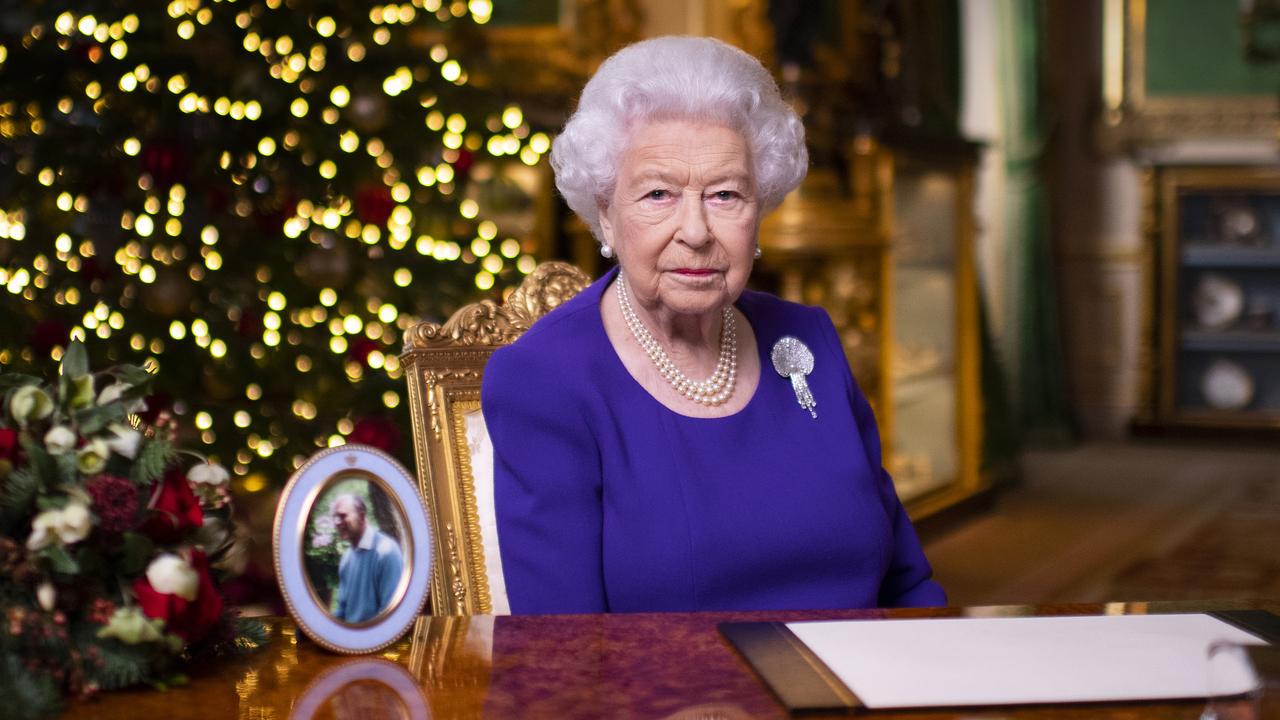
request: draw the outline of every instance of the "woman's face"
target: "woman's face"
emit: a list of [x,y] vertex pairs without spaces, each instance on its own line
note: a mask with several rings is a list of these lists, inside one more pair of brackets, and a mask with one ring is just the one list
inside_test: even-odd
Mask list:
[[737,299],[750,275],[759,226],[759,209],[748,146],[740,132],[721,126],[676,120],[648,122],[632,131],[630,148],[621,156],[616,187],[611,202],[599,217],[604,238],[614,249],[634,298],[651,312],[696,315],[717,312]]

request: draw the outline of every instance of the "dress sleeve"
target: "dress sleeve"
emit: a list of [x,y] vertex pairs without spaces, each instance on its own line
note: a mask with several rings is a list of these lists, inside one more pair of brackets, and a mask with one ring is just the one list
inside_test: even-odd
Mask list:
[[932,569],[922,550],[917,534],[896,492],[891,476],[883,467],[881,440],[872,408],[849,369],[835,328],[826,312],[818,309],[829,352],[837,354],[844,367],[849,398],[864,448],[868,455],[868,465],[878,477],[880,498],[890,525],[892,537],[888,539],[892,552],[890,563],[880,585],[878,604],[882,607],[920,607],[945,606],[947,602],[944,590],[932,577]]
[[510,608],[514,614],[596,613],[608,611],[603,581],[601,475],[598,447],[574,388],[580,388],[584,378],[564,378],[555,353],[531,352],[518,344],[496,351],[486,367],[482,388],[482,407],[494,452],[494,497],[500,552]]

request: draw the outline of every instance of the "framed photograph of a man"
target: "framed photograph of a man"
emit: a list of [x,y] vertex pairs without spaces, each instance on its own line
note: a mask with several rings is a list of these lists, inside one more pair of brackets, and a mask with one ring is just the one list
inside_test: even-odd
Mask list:
[[408,629],[420,612],[430,585],[431,564],[429,519],[411,474],[382,450],[350,444],[319,452],[300,467],[286,487],[277,508],[274,535],[276,575],[291,614],[309,637],[330,650],[348,653],[373,652],[392,643]]

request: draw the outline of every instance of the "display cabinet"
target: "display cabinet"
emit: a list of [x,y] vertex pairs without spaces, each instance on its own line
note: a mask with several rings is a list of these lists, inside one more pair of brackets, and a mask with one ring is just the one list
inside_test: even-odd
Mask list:
[[1157,261],[1153,306],[1154,342],[1148,403],[1154,424],[1168,426],[1280,429],[1280,167],[1198,167],[1176,166],[1153,169],[1148,197],[1149,225]]
[[875,408],[884,447],[884,461],[911,516],[919,519],[979,493],[989,484],[980,471],[982,426],[976,279],[972,255],[974,147],[959,143],[935,146],[882,144],[863,138],[852,145],[849,178],[818,170],[763,223],[761,234],[762,258],[753,282],[790,300],[826,307],[841,335],[854,374]]

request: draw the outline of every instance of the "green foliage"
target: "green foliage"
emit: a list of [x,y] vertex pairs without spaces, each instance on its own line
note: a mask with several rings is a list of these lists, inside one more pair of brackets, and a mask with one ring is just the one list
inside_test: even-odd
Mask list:
[[58,467],[52,455],[47,452],[43,446],[29,435],[24,433],[20,439],[20,443],[26,455],[27,466],[32,472],[37,483],[38,488],[42,491],[49,489],[55,484],[59,474]]
[[36,376],[18,373],[0,373],[0,393],[6,393],[14,389],[28,385],[37,385],[41,383],[41,379]]
[[131,532],[127,532],[122,535],[122,539],[118,553],[118,570],[121,575],[129,576],[139,574],[145,570],[148,561],[152,555],[154,548],[152,541],[141,534]]
[[55,543],[45,548],[40,554],[47,559],[53,572],[60,573],[66,575],[73,575],[79,572],[80,568],[79,564],[68,552],[62,545]]
[[62,710],[62,695],[59,687],[47,673],[33,673],[28,671],[18,653],[8,650],[0,650],[0,706],[4,712],[4,717],[14,720],[33,720],[54,716]]
[[236,653],[248,653],[267,646],[270,641],[269,633],[266,627],[262,622],[255,618],[239,617],[236,621],[236,639],[231,645]]
[[166,440],[155,438],[143,442],[135,459],[130,474],[130,480],[139,485],[149,485],[161,477],[168,466],[177,456],[174,447]]
[[89,374],[89,360],[84,344],[80,342],[72,342],[68,346],[62,360],[61,373],[63,378],[74,378]]
[[92,434],[97,433],[112,424],[122,422],[128,414],[124,406],[118,402],[100,406],[96,406],[77,412],[75,416],[78,428],[83,434]]
[[6,535],[14,535],[26,521],[36,504],[40,485],[35,472],[30,466],[13,471],[7,478],[0,478],[0,532]]
[[113,639],[99,640],[95,646],[101,654],[102,666],[91,674],[103,690],[112,690],[128,687],[146,681],[150,674],[154,651],[151,645],[128,645]]

